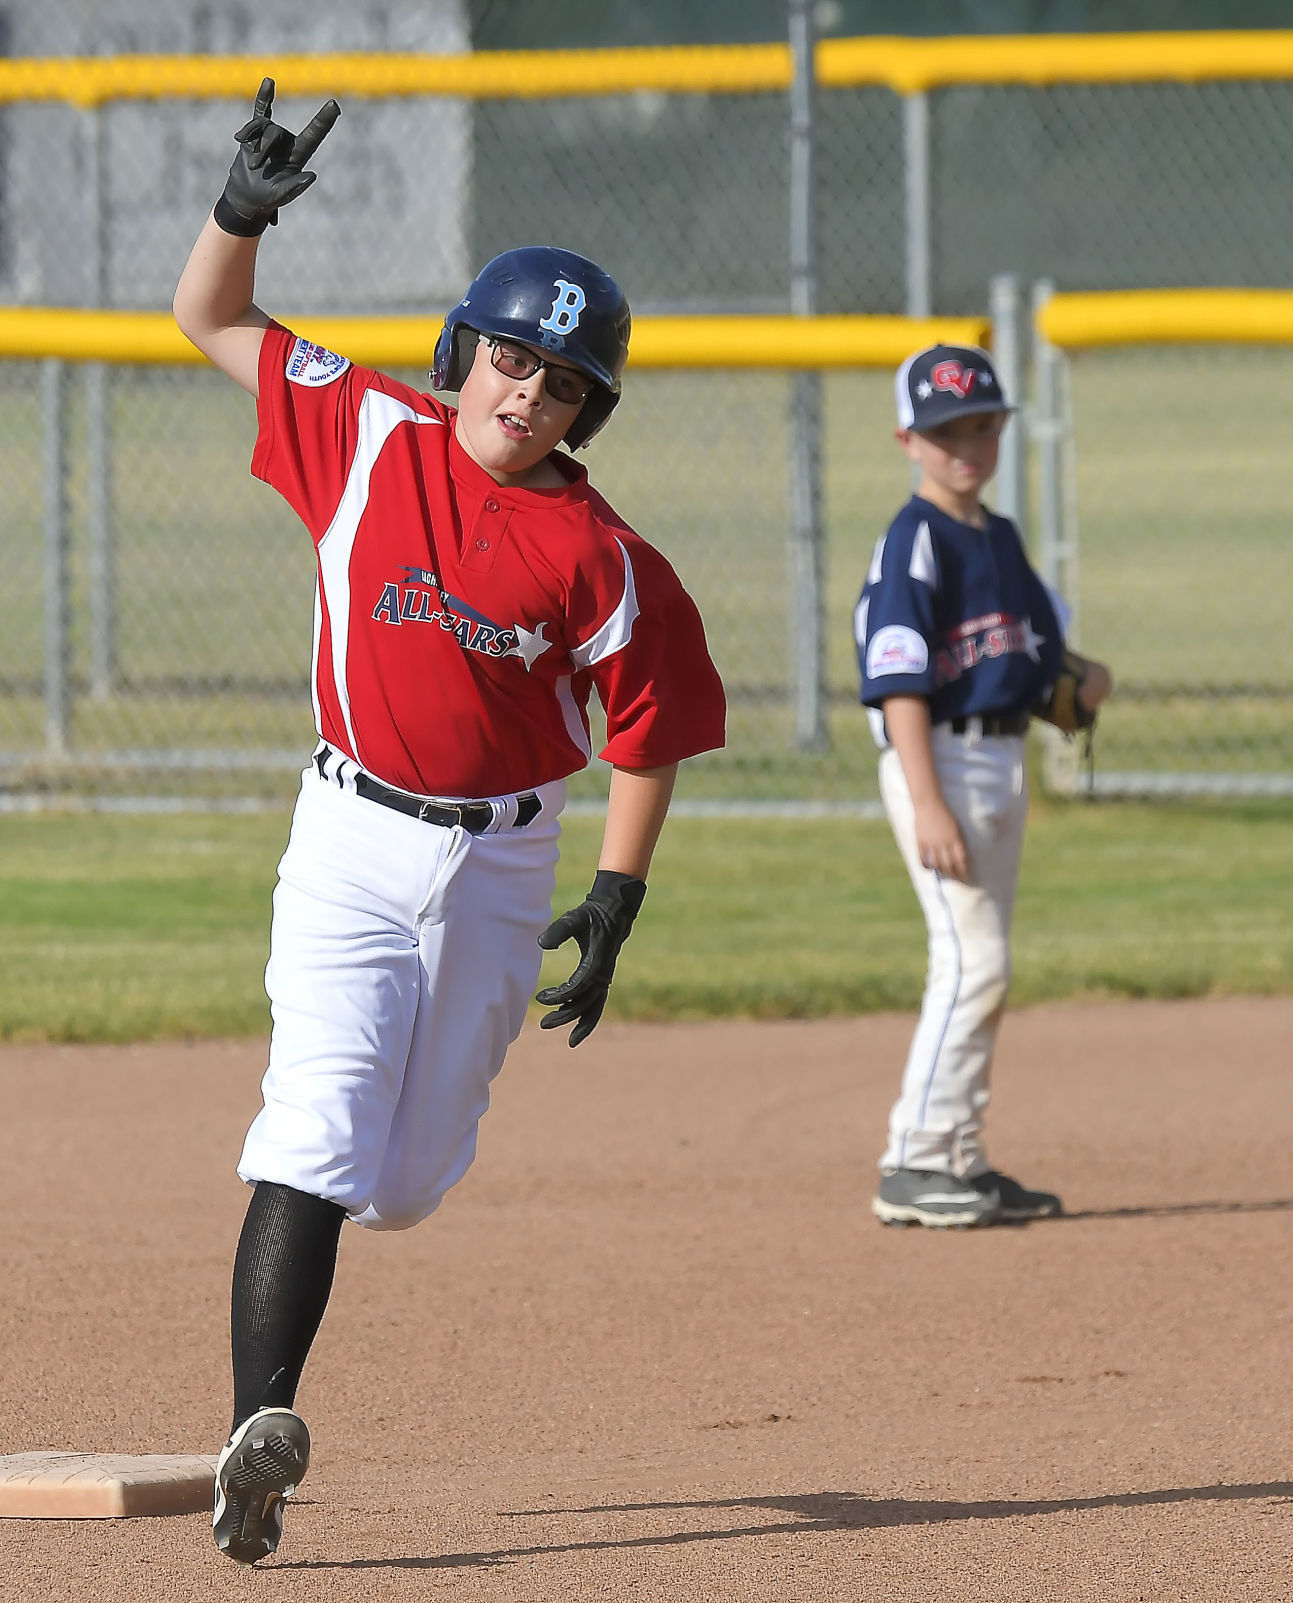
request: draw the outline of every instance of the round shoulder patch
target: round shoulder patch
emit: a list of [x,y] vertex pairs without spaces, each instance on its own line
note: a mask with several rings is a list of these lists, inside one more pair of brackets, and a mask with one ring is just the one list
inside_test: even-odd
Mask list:
[[335,381],[351,364],[349,359],[298,336],[289,352],[285,366],[285,374],[289,381],[308,387],[316,387]]
[[905,625],[892,624],[881,627],[868,642],[866,654],[866,674],[873,679],[889,675],[917,675],[926,672],[929,660],[928,645],[924,637],[915,629]]

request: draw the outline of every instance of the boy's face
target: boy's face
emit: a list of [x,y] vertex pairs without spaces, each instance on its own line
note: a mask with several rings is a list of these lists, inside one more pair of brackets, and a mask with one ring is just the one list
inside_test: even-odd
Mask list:
[[[472,365],[460,390],[457,432],[461,445],[474,460],[500,482],[521,481],[557,447],[581,410],[583,402],[561,402],[549,393],[546,368],[541,367],[524,379],[510,376],[496,365],[494,348],[483,337],[478,340]],[[499,341],[501,356],[526,352],[547,361],[549,353],[512,341]],[[582,388],[588,383],[584,375],[566,367],[579,381]]]
[[992,477],[997,465],[1000,437],[1008,416],[1007,412],[988,412],[952,419],[921,432],[900,428],[894,432],[906,454],[921,470],[924,481],[957,496],[974,495]]

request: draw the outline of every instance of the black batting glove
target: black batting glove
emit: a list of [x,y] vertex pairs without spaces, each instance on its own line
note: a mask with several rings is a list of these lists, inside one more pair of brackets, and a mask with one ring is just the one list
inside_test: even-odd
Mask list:
[[537,939],[541,949],[554,950],[573,937],[579,944],[581,959],[570,978],[562,984],[538,990],[535,1001],[556,1009],[539,1020],[541,1028],[553,1029],[575,1022],[568,1041],[572,1049],[586,1039],[601,1018],[613,976],[617,957],[645,897],[647,887],[643,880],[613,871],[599,870],[584,902],[554,920]]
[[253,116],[234,136],[239,145],[224,191],[214,206],[214,219],[223,232],[242,237],[256,237],[277,220],[278,208],[295,199],[314,182],[317,174],[302,170],[341,114],[338,102],[329,99],[298,136],[270,120],[275,89],[274,79],[264,78],[254,104]]

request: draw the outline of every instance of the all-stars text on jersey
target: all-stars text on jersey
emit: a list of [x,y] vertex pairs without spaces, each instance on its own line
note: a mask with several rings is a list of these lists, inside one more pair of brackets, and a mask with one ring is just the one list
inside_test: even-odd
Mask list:
[[552,644],[544,636],[546,625],[541,621],[533,631],[518,624],[501,626],[442,588],[434,572],[420,567],[405,567],[406,580],[386,582],[372,614],[374,621],[397,625],[420,622],[435,623],[454,636],[462,648],[493,658],[520,657],[528,672],[536,658]]
[[1017,652],[1026,654],[1033,662],[1040,662],[1039,648],[1047,638],[1033,630],[1030,617],[1019,618],[999,612],[970,619],[946,633],[943,644],[934,653],[935,680],[940,685],[949,683],[980,662]]

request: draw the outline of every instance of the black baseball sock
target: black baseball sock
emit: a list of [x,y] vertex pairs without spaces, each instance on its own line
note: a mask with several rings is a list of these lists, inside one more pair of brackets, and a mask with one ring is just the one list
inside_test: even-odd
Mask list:
[[254,1189],[238,1244],[233,1274],[231,1326],[234,1385],[234,1429],[261,1407],[292,1407],[304,1364],[326,1308],[334,1276],[339,1234],[346,1215],[342,1206],[276,1183],[258,1182]]

